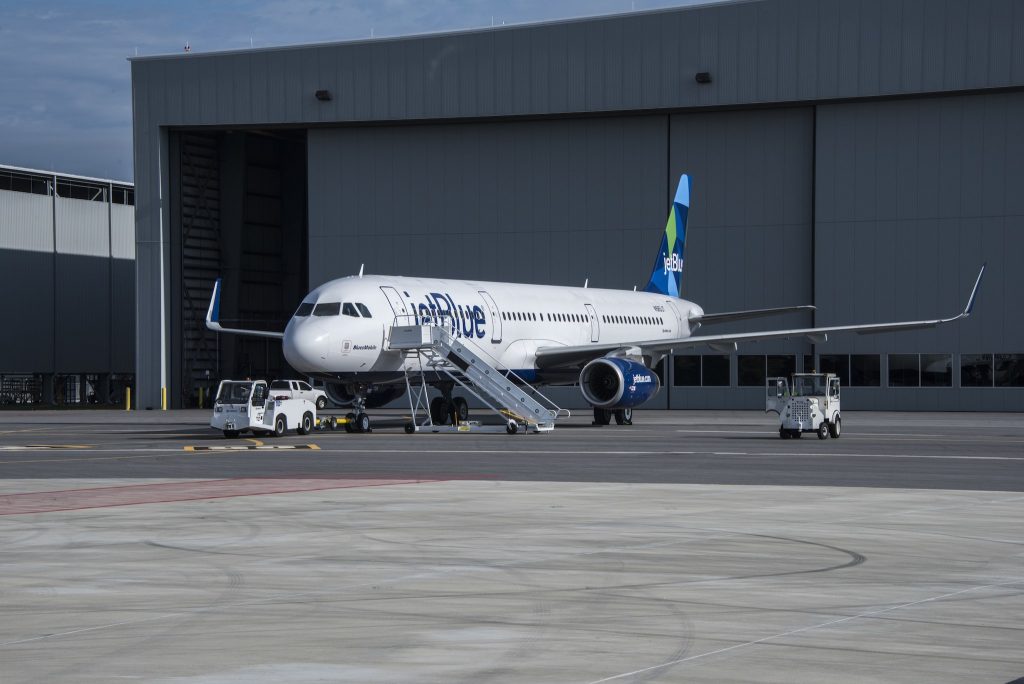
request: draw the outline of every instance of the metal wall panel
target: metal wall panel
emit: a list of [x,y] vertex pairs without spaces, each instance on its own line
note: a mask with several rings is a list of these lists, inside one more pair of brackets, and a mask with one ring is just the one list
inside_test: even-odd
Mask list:
[[39,251],[13,250],[0,248],[0,291],[17,294],[0,298],[0,316],[5,322],[4,331],[0,338],[0,373],[53,373],[54,321],[54,254]]
[[[682,172],[693,178],[683,281],[683,296],[701,305],[709,313],[812,303],[812,213],[813,111],[810,107],[732,112],[682,114],[671,117],[669,182],[674,186]],[[763,407],[763,391],[736,390],[724,393],[721,388],[672,388],[672,407]],[[811,314],[792,314],[784,316],[711,327],[700,330],[706,334],[806,326],[813,324]],[[774,341],[741,346],[738,354],[804,354],[811,348],[803,341]]]
[[134,207],[130,205],[110,205],[111,215],[111,256],[116,259],[135,260],[135,216]]
[[109,205],[105,202],[70,199],[60,197],[56,199],[56,251],[61,254],[72,254],[103,257],[110,257],[110,244]]
[[109,258],[87,257],[57,253],[56,261],[54,325],[55,355],[55,373],[103,373],[110,370],[110,288],[111,262]]
[[49,253],[53,251],[54,242],[53,227],[53,202],[50,196],[0,190],[0,249],[29,251]]
[[[1024,322],[1010,313],[1024,286],[1024,275],[1016,264],[1024,250],[1024,206],[1019,189],[1024,183],[1024,92],[823,106],[818,108],[816,175],[815,295],[820,326],[865,321],[906,320],[954,315],[963,305],[981,263],[990,265],[972,318],[932,330],[895,334],[838,337],[818,347],[819,353],[1024,353]],[[872,407],[895,409],[1024,408],[1024,395],[1013,389],[960,392],[958,359],[954,357],[954,388],[882,388],[856,390]]]

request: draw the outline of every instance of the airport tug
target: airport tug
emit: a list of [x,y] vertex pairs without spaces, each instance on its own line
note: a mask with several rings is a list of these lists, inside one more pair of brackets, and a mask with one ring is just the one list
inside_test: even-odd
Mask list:
[[780,417],[779,437],[783,439],[798,438],[805,432],[815,432],[819,439],[839,438],[841,433],[840,398],[840,378],[833,373],[796,373],[791,376],[791,386],[784,377],[767,378],[766,387],[766,412],[777,412]]
[[288,429],[294,429],[300,435],[309,434],[317,424],[317,409],[315,403],[305,398],[275,398],[270,396],[267,383],[263,380],[249,381],[223,380],[219,385],[210,424],[214,429],[221,430],[226,438],[234,438],[244,431],[250,431],[256,435],[283,436]]

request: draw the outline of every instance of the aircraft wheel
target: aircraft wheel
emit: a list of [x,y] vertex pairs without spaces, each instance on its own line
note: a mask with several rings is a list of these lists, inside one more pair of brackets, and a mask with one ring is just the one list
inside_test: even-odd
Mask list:
[[273,435],[276,437],[280,437],[284,435],[286,431],[287,427],[286,418],[282,415],[278,415],[275,420]]
[[353,413],[348,413],[345,417],[346,421],[344,427],[344,428],[347,433],[351,433],[355,432],[355,425],[356,415]]
[[834,420],[829,426],[829,431],[832,438],[839,439],[841,432],[841,419],[839,415],[836,415]]
[[819,440],[826,440],[829,436],[829,428],[828,423],[823,420],[816,432]]
[[625,409],[616,409],[614,412],[614,418],[617,425],[632,425],[632,408],[627,408]]
[[508,434],[512,435],[517,433],[519,428],[517,423],[513,420],[509,420],[506,426],[506,430]]
[[454,407],[454,412],[457,418],[460,423],[467,421],[469,417],[469,409],[467,401],[462,397],[456,397],[453,399]]
[[240,432],[236,430],[224,430],[223,433],[225,438],[231,439],[232,438],[236,438],[239,436]]
[[447,425],[450,421],[450,408],[448,402],[442,397],[434,397],[430,403],[430,415],[432,423],[436,425]]
[[316,401],[316,407],[319,412],[325,409],[327,402],[326,397],[322,396],[319,396]]
[[367,433],[371,432],[371,425],[369,416],[365,413],[361,413],[356,416],[355,423],[355,430],[360,433]]
[[612,412],[608,409],[593,407],[594,416],[593,425],[608,425],[610,422]]
[[303,416],[298,427],[296,429],[297,434],[302,435],[307,435],[312,431],[313,423],[313,417],[311,413],[307,412]]
[[412,434],[416,432],[414,423],[410,422],[409,422],[405,424],[404,429],[407,434]]
[[795,430],[791,432],[793,439],[798,439],[802,438],[802,432],[799,430]]
[[779,435],[781,439],[790,439],[792,436],[790,432],[784,428],[780,427],[779,431]]

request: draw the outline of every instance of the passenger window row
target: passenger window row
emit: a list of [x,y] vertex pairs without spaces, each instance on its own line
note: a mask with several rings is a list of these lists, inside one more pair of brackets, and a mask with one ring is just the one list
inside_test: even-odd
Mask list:
[[502,312],[502,316],[503,320],[525,321],[537,321],[572,322],[586,323],[590,321],[590,317],[586,314],[564,313],[547,313],[521,312]]
[[601,317],[605,323],[620,324],[647,325],[663,325],[663,317],[642,316],[620,315],[605,315]]

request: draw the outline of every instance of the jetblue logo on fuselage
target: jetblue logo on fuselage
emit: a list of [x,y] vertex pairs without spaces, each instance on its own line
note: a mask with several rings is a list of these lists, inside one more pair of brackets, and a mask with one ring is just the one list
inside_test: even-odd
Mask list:
[[683,269],[683,258],[677,253],[673,252],[669,257],[663,257],[663,270],[665,274],[672,272],[682,273]]
[[485,328],[486,322],[484,311],[479,305],[465,306],[456,303],[450,294],[433,292],[424,296],[420,303],[413,302],[413,309],[417,325],[435,325],[448,327],[454,336],[484,338],[486,334]]

